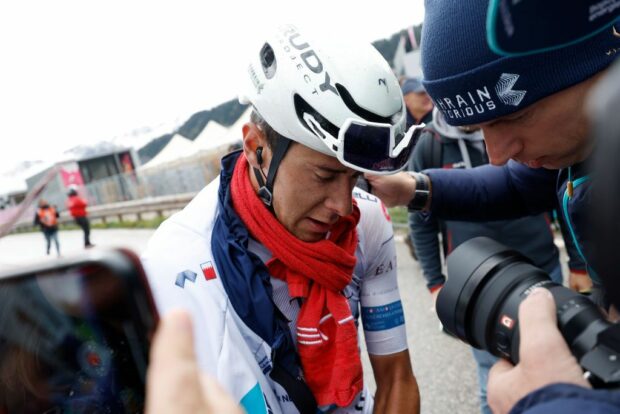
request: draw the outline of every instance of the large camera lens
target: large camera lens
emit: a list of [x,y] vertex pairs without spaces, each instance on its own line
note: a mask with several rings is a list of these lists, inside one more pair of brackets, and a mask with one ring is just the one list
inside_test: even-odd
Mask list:
[[518,326],[518,307],[522,300],[536,287],[544,287],[550,290],[555,300],[558,312],[558,325],[569,347],[578,360],[596,345],[598,334],[610,326],[599,310],[589,299],[551,281],[546,273],[532,264],[529,260],[517,252],[491,239],[484,237],[478,237],[461,244],[448,258],[448,279],[438,296],[436,308],[438,315],[446,330],[474,347],[486,350],[497,356],[508,358],[514,363],[518,362],[519,337]]

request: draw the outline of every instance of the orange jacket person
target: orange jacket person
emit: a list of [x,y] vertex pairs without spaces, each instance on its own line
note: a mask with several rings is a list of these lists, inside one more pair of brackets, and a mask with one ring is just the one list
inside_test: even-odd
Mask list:
[[55,207],[49,205],[47,201],[43,199],[40,199],[38,205],[39,206],[35,214],[34,225],[39,225],[45,237],[47,246],[46,247],[46,254],[50,255],[51,242],[54,241],[56,247],[57,255],[60,256],[60,249],[58,237],[58,219],[59,215]]

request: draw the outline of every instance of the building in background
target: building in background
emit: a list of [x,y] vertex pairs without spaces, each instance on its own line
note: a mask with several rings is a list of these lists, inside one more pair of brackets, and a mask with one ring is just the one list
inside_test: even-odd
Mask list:
[[406,77],[422,77],[422,73],[420,61],[420,44],[422,25],[418,25],[416,26],[411,26],[402,31],[399,42],[394,55],[393,63],[393,69],[397,77],[401,78]]
[[52,168],[56,168],[58,172],[47,184],[41,195],[52,204],[57,206],[60,212],[64,210],[66,194],[70,186],[76,186],[92,205],[129,200],[135,198],[132,192],[132,187],[125,182],[136,179],[136,170],[140,163],[134,149],[119,148],[114,150],[71,160],[60,161],[37,173],[26,178],[27,191],[33,189],[37,184]]

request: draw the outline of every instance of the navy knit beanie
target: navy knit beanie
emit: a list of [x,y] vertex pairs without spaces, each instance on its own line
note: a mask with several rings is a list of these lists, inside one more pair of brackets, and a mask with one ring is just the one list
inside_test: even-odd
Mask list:
[[613,27],[583,41],[560,49],[531,55],[514,57],[502,57],[492,52],[487,44],[485,27],[488,1],[480,0],[425,0],[426,11],[421,42],[424,85],[428,93],[449,124],[455,126],[477,124],[498,118],[520,110],[546,97],[583,81],[608,67],[620,52],[620,35]]

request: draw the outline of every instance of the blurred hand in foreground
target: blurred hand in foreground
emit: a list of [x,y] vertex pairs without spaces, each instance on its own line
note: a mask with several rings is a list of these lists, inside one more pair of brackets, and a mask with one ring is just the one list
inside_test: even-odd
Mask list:
[[242,410],[213,378],[208,377],[200,372],[194,351],[194,345],[191,319],[187,313],[180,311],[174,311],[161,319],[151,348],[150,361],[147,376],[147,391],[146,414],[186,413],[209,414],[244,414]]

